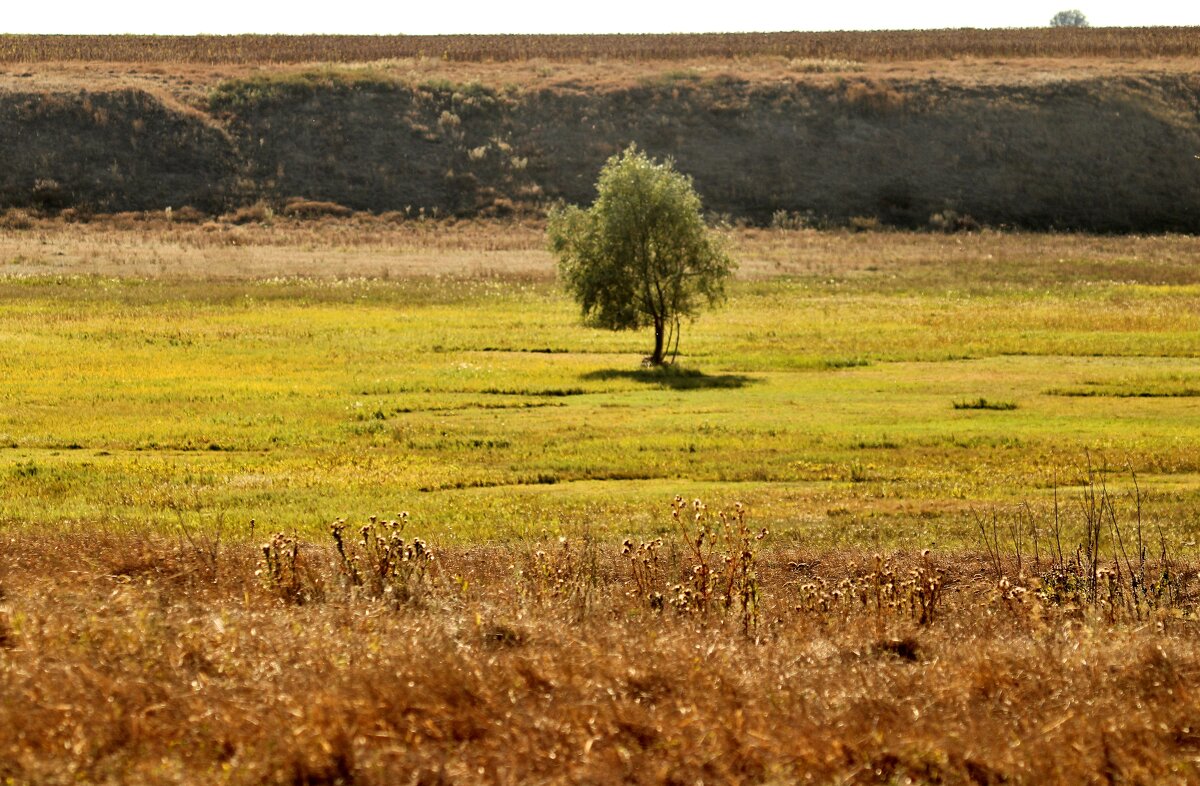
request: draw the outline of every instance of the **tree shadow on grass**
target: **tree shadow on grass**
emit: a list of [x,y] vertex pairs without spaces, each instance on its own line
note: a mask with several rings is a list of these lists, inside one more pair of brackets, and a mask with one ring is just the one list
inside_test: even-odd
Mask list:
[[709,375],[694,369],[684,369],[672,366],[665,366],[656,368],[626,369],[602,369],[581,375],[581,379],[589,381],[604,381],[617,379],[630,380],[674,390],[718,389],[735,389],[744,387],[757,381],[749,376],[734,374]]

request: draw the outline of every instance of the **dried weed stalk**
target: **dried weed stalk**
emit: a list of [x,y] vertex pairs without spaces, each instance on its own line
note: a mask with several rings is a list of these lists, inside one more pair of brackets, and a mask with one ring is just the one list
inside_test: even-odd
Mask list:
[[[1045,522],[1027,502],[1005,517],[994,509],[987,518],[976,513],[976,521],[987,562],[997,584],[997,599],[1010,605],[1035,602],[1070,611],[1094,611],[1113,623],[1120,619],[1143,620],[1162,610],[1177,610],[1186,603],[1192,577],[1179,569],[1180,559],[1172,554],[1162,524],[1155,521],[1152,539],[1144,521],[1143,496],[1135,471],[1128,472],[1132,488],[1125,497],[1130,511],[1123,512],[1121,499],[1108,488],[1108,468],[1095,466],[1089,454],[1083,474],[1084,480],[1076,501],[1074,522],[1068,521],[1071,510],[1061,503],[1057,475],[1054,479],[1053,504]],[[1063,545],[1071,528],[1079,534],[1074,547]]]
[[338,558],[338,567],[342,576],[356,594],[371,598],[380,598],[396,604],[418,604],[426,600],[431,590],[434,555],[427,543],[418,537],[406,539],[403,533],[408,521],[408,512],[403,512],[394,520],[384,521],[372,516],[367,524],[360,528],[358,538],[351,542],[345,537],[346,523],[342,518],[332,524],[331,531]]

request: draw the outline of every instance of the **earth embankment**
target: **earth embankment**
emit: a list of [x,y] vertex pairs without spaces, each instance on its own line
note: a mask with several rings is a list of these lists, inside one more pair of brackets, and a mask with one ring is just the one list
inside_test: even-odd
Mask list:
[[0,203],[51,210],[74,205],[104,212],[192,206],[215,212],[258,201],[281,205],[289,198],[333,202],[358,210],[474,215],[543,208],[550,200],[588,201],[603,160],[633,141],[656,156],[671,156],[694,180],[710,211],[764,223],[783,210],[794,220],[838,223],[866,219],[904,227],[966,220],[997,226],[1115,231],[1199,231],[1200,213],[1200,77],[1187,74],[1109,76],[1006,85],[857,77],[761,82],[681,72],[612,87],[564,84],[537,89],[386,79],[363,72],[326,71],[251,76],[224,82],[194,106],[137,89],[0,93]]

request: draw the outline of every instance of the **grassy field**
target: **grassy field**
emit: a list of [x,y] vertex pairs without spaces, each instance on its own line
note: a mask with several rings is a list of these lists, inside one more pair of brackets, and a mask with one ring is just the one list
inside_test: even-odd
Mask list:
[[[1055,483],[1076,486],[1086,456],[1137,472],[1177,531],[1193,534],[1200,427],[1200,368],[1195,361],[1200,312],[1196,274],[1170,257],[1122,260],[1059,259],[1028,263],[846,265],[736,283],[727,306],[686,327],[679,366],[664,373],[639,368],[648,336],[587,330],[546,274],[513,277],[461,274],[446,251],[447,277],[221,280],[68,275],[9,276],[0,285],[0,338],[5,344],[0,423],[0,517],[16,526],[51,526],[67,521],[112,527],[186,522],[318,532],[336,517],[409,512],[439,536],[472,540],[550,531],[642,531],[656,526],[649,510],[678,492],[722,503],[743,500],[784,539],[823,545],[867,539],[891,546],[967,545],[978,505],[1044,502]],[[759,233],[739,240],[751,255],[782,257],[825,239],[812,233]],[[468,249],[467,269],[488,252]],[[954,239],[926,240],[931,254]],[[849,249],[860,237],[843,235],[834,241]]]
[[[0,236],[0,747],[0,783],[373,783],[664,782],[965,783],[1196,782],[1196,539],[1200,530],[1200,276],[1195,238],[733,230],[730,240],[743,269],[726,305],[685,326],[677,368],[642,370],[650,336],[586,329],[555,284],[538,225],[378,221],[183,226],[131,217],[86,225],[46,221]],[[707,502],[709,517],[671,516],[675,495]],[[346,555],[337,552],[328,528],[345,517]]]

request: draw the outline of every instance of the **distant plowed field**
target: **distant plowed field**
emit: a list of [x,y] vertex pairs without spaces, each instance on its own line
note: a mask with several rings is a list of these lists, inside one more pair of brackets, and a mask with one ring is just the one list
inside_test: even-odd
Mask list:
[[847,58],[866,61],[897,61],[974,57],[1112,57],[1131,58],[1200,56],[1200,38],[1195,27],[962,30],[605,35],[312,35],[160,36],[0,35],[0,62],[102,61],[119,62],[258,63],[355,62],[412,57],[430,57],[467,62],[541,59],[561,61],[595,58],[668,60],[768,56],[795,58]]

